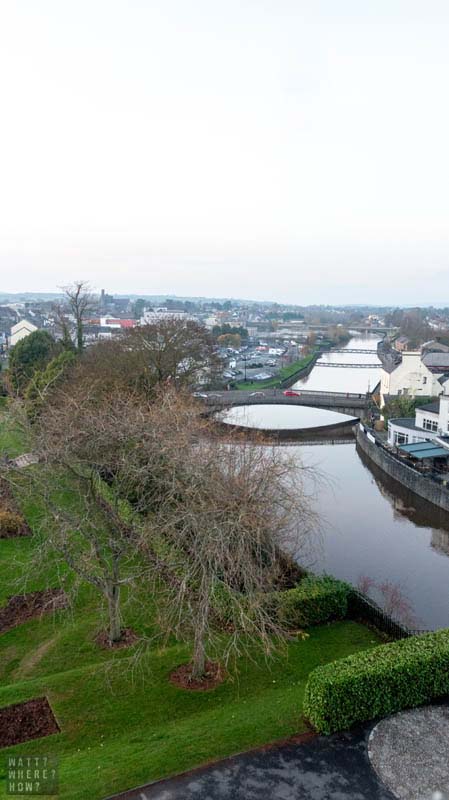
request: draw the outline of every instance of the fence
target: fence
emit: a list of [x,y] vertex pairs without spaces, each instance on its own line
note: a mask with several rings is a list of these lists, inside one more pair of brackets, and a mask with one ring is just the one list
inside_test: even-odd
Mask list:
[[411,629],[397,620],[394,619],[380,608],[377,604],[364,594],[360,592],[356,589],[352,589],[348,597],[348,617],[353,618],[361,618],[373,624],[377,629],[382,631],[392,638],[397,639],[407,638],[411,636],[424,634],[429,632],[429,630],[421,629]]

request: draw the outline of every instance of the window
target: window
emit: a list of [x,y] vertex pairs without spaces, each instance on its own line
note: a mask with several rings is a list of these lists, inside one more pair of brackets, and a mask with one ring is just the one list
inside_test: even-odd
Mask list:
[[407,444],[408,442],[408,435],[400,432],[395,431],[394,434],[394,444],[396,445]]
[[433,432],[437,432],[438,428],[438,422],[430,419],[428,418],[423,418],[423,428],[426,430]]
[[423,381],[422,381],[424,385],[427,383],[427,376],[423,376]]

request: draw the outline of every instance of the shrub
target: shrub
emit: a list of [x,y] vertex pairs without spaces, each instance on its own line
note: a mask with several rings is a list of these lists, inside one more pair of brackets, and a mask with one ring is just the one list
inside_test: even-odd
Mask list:
[[380,717],[425,703],[449,693],[449,628],[440,631],[385,644],[317,668],[310,674],[305,693],[304,713],[319,732],[328,734],[346,729],[357,723]]
[[322,623],[332,619],[338,619],[345,618],[347,614],[348,598],[351,587],[343,582],[327,576],[320,577],[306,576],[295,588],[280,592],[273,593],[270,597],[270,602],[281,623],[290,629],[302,628]]
[[20,515],[10,511],[5,510],[0,512],[0,537],[13,536],[19,533],[23,526],[23,519]]

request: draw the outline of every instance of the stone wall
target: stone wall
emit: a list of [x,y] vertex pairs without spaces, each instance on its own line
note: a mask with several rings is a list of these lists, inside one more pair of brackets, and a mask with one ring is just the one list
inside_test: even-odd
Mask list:
[[416,494],[437,506],[449,512],[449,487],[424,476],[419,472],[396,458],[380,444],[376,443],[373,432],[363,426],[358,425],[356,431],[357,446],[379,467],[391,477]]

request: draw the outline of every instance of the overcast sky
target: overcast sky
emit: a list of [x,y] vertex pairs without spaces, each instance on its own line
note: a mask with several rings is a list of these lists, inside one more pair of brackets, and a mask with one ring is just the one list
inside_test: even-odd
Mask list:
[[79,277],[109,291],[241,297],[300,303],[449,303],[449,2],[443,0],[51,0],[0,0],[0,291],[48,291]]

